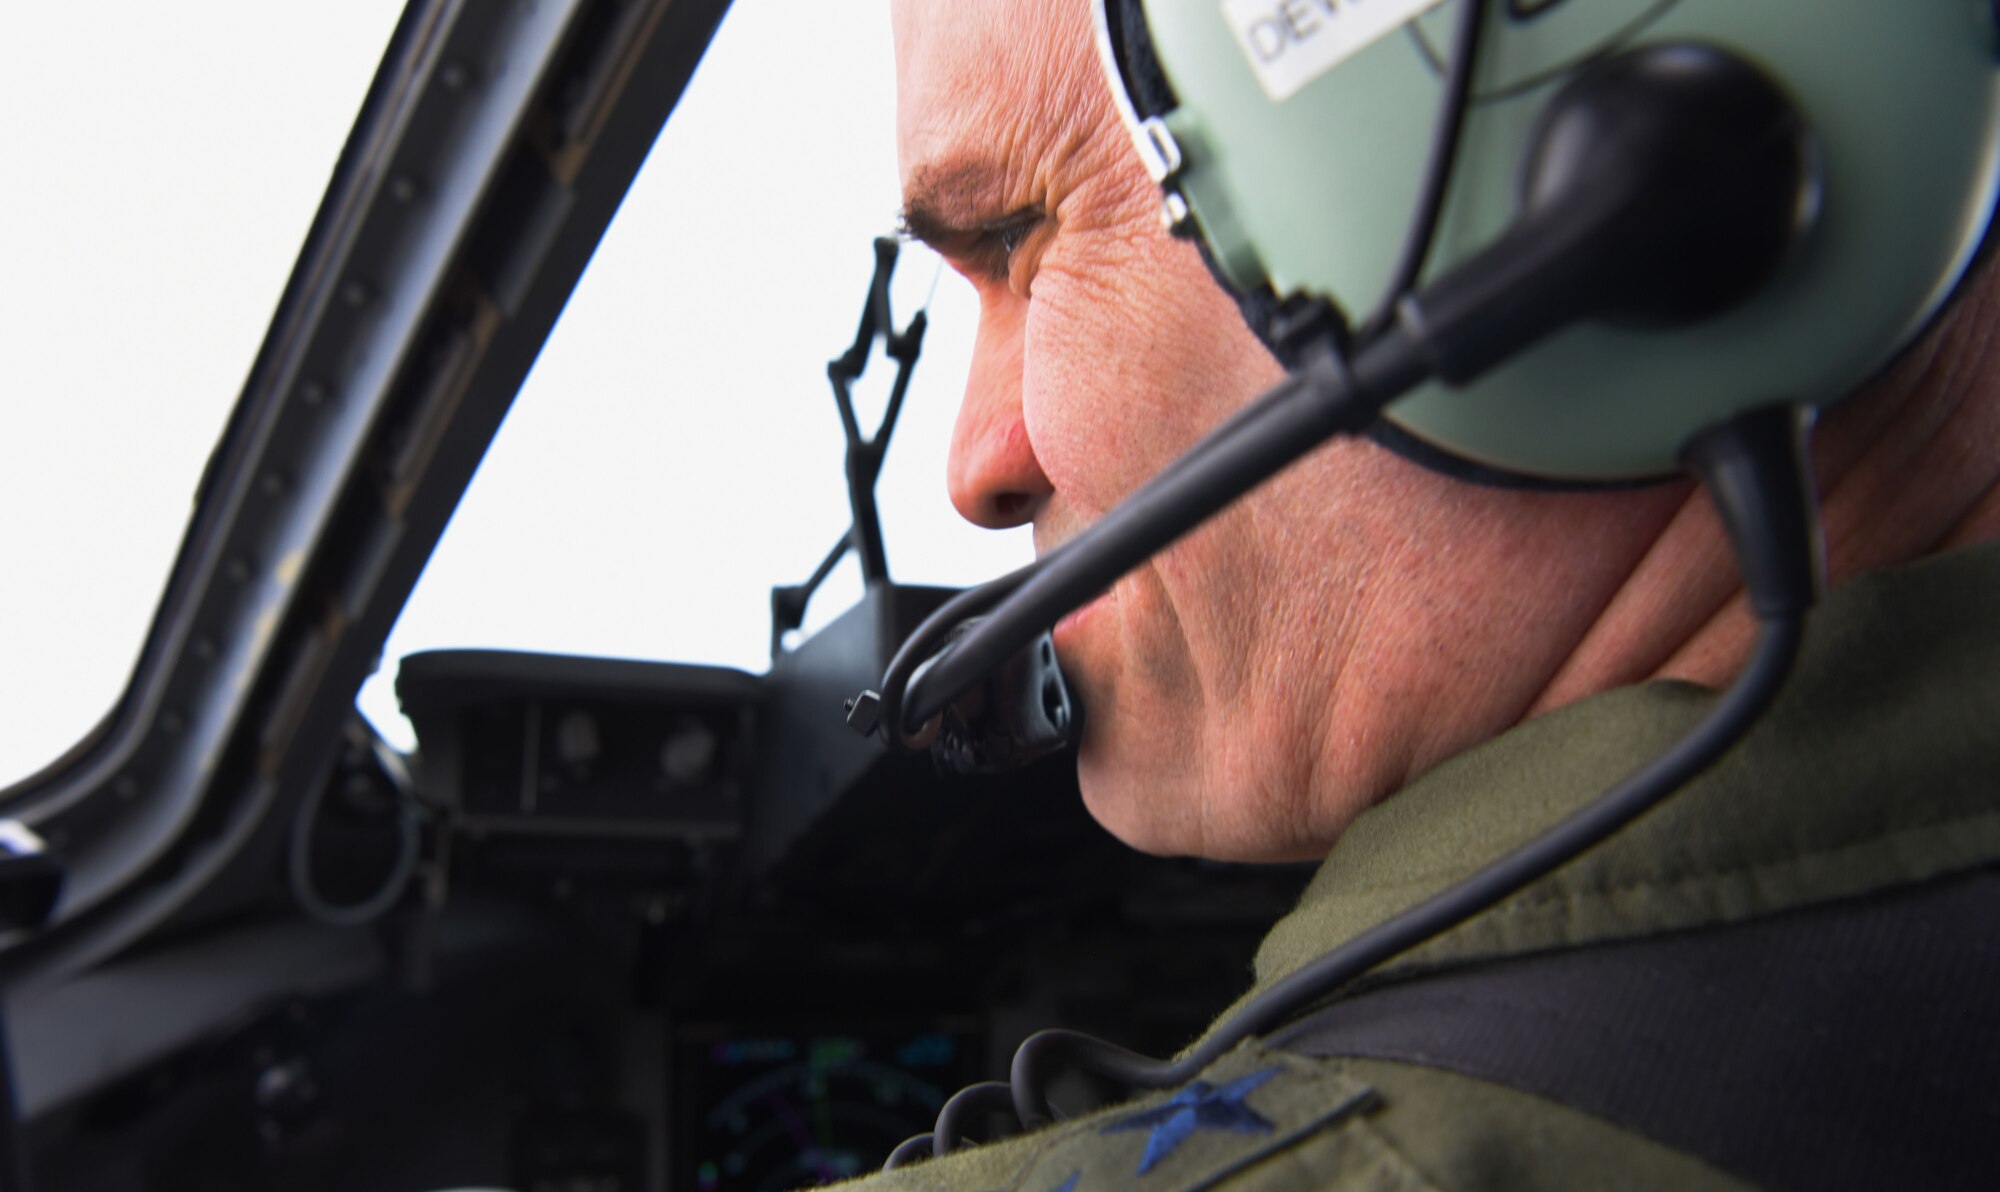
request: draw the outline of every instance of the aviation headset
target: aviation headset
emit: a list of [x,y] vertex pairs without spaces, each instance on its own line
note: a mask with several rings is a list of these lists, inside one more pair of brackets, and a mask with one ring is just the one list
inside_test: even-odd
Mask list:
[[1169,1088],[1380,962],[1503,898],[1603,838],[1695,776],[1748,730],[1784,682],[1820,581],[1819,536],[1803,437],[1812,410],[1837,402],[1887,365],[1944,305],[1986,243],[2000,177],[2000,5],[1979,0],[1156,0],[1095,0],[1098,43],[1121,115],[1161,192],[1167,226],[1199,240],[1213,270],[1291,374],[1091,528],[1036,564],[950,601],[903,646],[877,694],[865,692],[849,722],[910,748],[955,722],[962,692],[976,709],[1010,704],[985,678],[1026,674],[1054,728],[1076,723],[1059,674],[1018,665],[1056,620],[1223,505],[1334,433],[1370,433],[1421,461],[1473,480],[1549,487],[1642,482],[1686,470],[1700,477],[1729,528],[1762,635],[1743,672],[1686,740],[1541,838],[1308,965],[1246,1004],[1176,1063],[1147,1058],[1072,1031],[1042,1031],[1020,1047],[1010,1082],[974,1085],[949,1101],[935,1131],[899,1147],[890,1164],[954,1148],[975,1116],[1005,1107],[1029,1127],[1053,1116],[1043,1091],[1054,1068],[1079,1065],[1133,1088]]
[[[1579,77],[1673,47],[1688,58],[1665,69],[1714,70],[1721,55],[1768,78],[1804,122],[1811,159],[1788,255],[1755,292],[1716,316],[1670,328],[1607,317],[1569,325],[1470,383],[1425,382],[1382,416],[1421,443],[1501,473],[1540,479],[1598,481],[1656,477],[1678,471],[1680,450],[1696,431],[1755,405],[1783,399],[1822,407],[1853,391],[1919,332],[1953,289],[1982,238],[1994,200],[1999,133],[1992,6],[1961,0],[1812,0],[1506,0],[1485,23],[1435,233],[1427,279],[1442,276],[1533,220],[1536,143],[1556,133],[1549,115]],[[1421,201],[1437,109],[1444,103],[1456,5],[1430,0],[1230,0],[1140,5],[1112,0],[1099,6],[1099,38],[1117,101],[1179,227],[1200,237],[1219,276],[1241,296],[1254,330],[1275,345],[1280,299],[1306,294],[1363,302],[1392,288],[1400,234]],[[1667,160],[1649,184],[1671,191],[1678,163]]]

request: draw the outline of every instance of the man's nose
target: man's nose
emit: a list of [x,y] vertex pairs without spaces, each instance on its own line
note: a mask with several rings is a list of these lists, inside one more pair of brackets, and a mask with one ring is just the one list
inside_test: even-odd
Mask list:
[[1030,441],[1023,415],[1023,383],[1025,303],[999,305],[990,302],[983,308],[966,390],[953,433],[946,478],[952,502],[964,518],[985,528],[1003,529],[1031,522],[1053,490]]

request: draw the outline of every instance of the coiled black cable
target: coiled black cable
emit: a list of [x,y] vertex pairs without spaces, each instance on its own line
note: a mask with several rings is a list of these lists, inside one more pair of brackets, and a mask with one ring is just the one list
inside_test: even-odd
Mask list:
[[1146,1057],[1088,1035],[1062,1030],[1040,1031],[1023,1043],[1014,1057],[1011,1087],[1016,1114],[1029,1129],[1054,1118],[1043,1090],[1051,1073],[1065,1067],[1093,1072],[1136,1091],[1181,1085],[1242,1041],[1266,1033],[1380,963],[1435,936],[1496,903],[1611,835],[1703,771],[1741,738],[1771,704],[1789,672],[1803,637],[1801,618],[1765,621],[1753,658],[1704,721],[1665,754],[1561,824],[1463,882],[1373,928],[1271,986],[1176,1062]]
[[[1565,322],[1589,316],[1608,299],[1591,287],[1611,275],[1632,282],[1642,301],[1682,292],[1603,248],[1657,232],[1658,206],[1640,200],[1655,191],[1641,180],[1619,204],[1549,208],[1584,219],[1589,236],[1542,242],[1547,223],[1528,220],[1426,292],[1396,295],[1350,339],[1337,311],[1324,311],[1291,376],[1058,553],[947,609],[899,654],[883,699],[891,740],[906,745],[910,720],[920,725],[1036,633],[1243,492],[1333,434],[1363,428],[1389,403],[1428,376],[1461,385]],[[1178,1061],[1154,1059],[1072,1031],[1044,1031],[1028,1039],[1016,1053],[1007,1095],[1022,1126],[1032,1128],[1055,1117],[1044,1088],[1058,1066],[1087,1070],[1136,1091],[1183,1084],[1229,1049],[1339,991],[1360,974],[1478,913],[1596,844],[1699,774],[1746,733],[1775,697],[1799,652],[1805,614],[1818,592],[1820,538],[1803,446],[1806,418],[1795,406],[1773,406],[1743,414],[1690,442],[1687,459],[1727,522],[1761,633],[1749,663],[1700,726],[1666,753],[1547,833],[1460,883],[1320,957],[1257,996]],[[1425,190],[1391,284],[1414,285],[1434,233],[1467,97],[1481,4],[1466,4],[1450,102],[1440,114]],[[1808,178],[1796,168],[1762,170],[1749,203],[1722,185],[1703,192],[1720,204],[1735,203],[1772,252],[1750,261],[1756,275],[1798,235],[1798,225],[1759,222],[1768,204],[1788,210]],[[899,1145],[890,1165],[957,1146],[969,1117],[994,1107],[998,1086],[987,1083],[950,1100],[934,1134]],[[1682,322],[1714,314],[1752,285],[1729,260],[1715,260],[1714,308],[1669,310]],[[1618,159],[1641,179],[1681,167],[1676,139],[1640,139],[1636,165]],[[927,653],[968,611],[998,608],[934,659]],[[1690,217],[1673,226],[1697,245],[1712,222]],[[1562,94],[1588,105],[1598,92],[1581,81]],[[1743,73],[1715,75],[1725,89]],[[1718,171],[1743,156],[1723,154]]]
[[1798,656],[1807,612],[1819,593],[1823,565],[1815,495],[1806,461],[1807,417],[1797,406],[1771,406],[1742,415],[1692,441],[1685,456],[1727,525],[1761,632],[1747,664],[1704,719],[1665,753],[1558,825],[1459,883],[1361,934],[1270,986],[1176,1061],[1145,1056],[1095,1037],[1067,1030],[1044,1030],[1026,1039],[1014,1055],[1009,1085],[977,1084],[948,1101],[933,1134],[904,1142],[891,1156],[892,1167],[924,1152],[942,1155],[958,1145],[970,1115],[992,1109],[1002,1086],[1022,1127],[1032,1129],[1056,1119],[1045,1090],[1053,1073],[1066,1069],[1087,1071],[1135,1092],[1182,1085],[1245,1039],[1268,1033],[1305,1009],[1334,995],[1366,971],[1485,910],[1602,841],[1699,775],[1738,742],[1771,706]]
[[1279,981],[1206,1036],[1197,1047],[1176,1061],[1148,1057],[1084,1033],[1058,1029],[1041,1031],[1024,1040],[1014,1056],[1010,1083],[987,1082],[968,1087],[948,1101],[933,1133],[908,1140],[890,1155],[890,1168],[926,1154],[946,1154],[964,1138],[963,1125],[974,1113],[994,1109],[1003,1090],[1023,1128],[1034,1129],[1056,1119],[1044,1093],[1053,1073],[1081,1069],[1137,1092],[1183,1085],[1244,1040],[1267,1033],[1377,965],[1437,935],[1494,904],[1608,837],[1702,772],[1742,737],[1771,704],[1795,660],[1804,633],[1802,616],[1765,621],[1752,659],[1702,723],[1661,757],[1553,829],[1457,885],[1371,929]]

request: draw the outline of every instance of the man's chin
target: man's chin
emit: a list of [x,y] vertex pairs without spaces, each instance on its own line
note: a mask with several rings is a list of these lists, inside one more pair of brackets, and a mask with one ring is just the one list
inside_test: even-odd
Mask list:
[[1231,791],[1206,789],[1200,776],[1206,771],[1200,759],[1150,741],[1122,740],[1099,724],[1087,727],[1078,762],[1079,784],[1086,809],[1102,827],[1134,850],[1161,857],[1195,857],[1222,862],[1279,863],[1322,860],[1331,844],[1285,834],[1280,823],[1248,806],[1233,805]]
[[1215,842],[1206,838],[1200,782],[1198,758],[1175,759],[1172,750],[1155,748],[1145,741],[1120,740],[1112,733],[1100,733],[1087,726],[1078,764],[1079,785],[1086,808],[1099,824],[1125,844],[1141,852],[1162,857],[1194,856],[1222,860],[1240,859],[1215,854]]
[[1142,793],[1130,770],[1102,757],[1104,750],[1094,749],[1088,731],[1078,761],[1079,784],[1086,809],[1101,826],[1127,845],[1139,851],[1162,857],[1194,855],[1194,847],[1171,825],[1170,802],[1157,787],[1150,794]]

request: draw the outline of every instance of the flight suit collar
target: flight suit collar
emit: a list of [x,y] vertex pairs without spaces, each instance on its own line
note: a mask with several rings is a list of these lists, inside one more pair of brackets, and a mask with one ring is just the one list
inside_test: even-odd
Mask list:
[[[1811,619],[1800,665],[1769,715],[1707,773],[1607,841],[1495,906],[1377,969],[1365,982],[1478,960],[1745,920],[1939,877],[2000,861],[2000,544],[1987,544],[1851,581],[1833,593]],[[1356,820],[1291,912],[1270,931],[1256,958],[1256,992],[1373,925],[1466,877],[1494,857],[1529,840],[1668,748],[1701,718],[1719,697],[1707,688],[1680,682],[1655,682],[1605,693],[1533,720],[1436,768]]]

